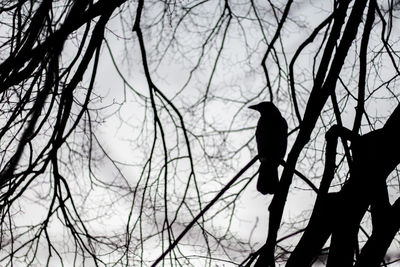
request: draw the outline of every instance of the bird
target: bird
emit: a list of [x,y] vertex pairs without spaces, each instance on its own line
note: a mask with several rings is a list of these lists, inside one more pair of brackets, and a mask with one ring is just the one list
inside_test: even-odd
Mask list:
[[257,190],[264,195],[269,194],[273,194],[277,191],[279,182],[278,173],[278,167],[281,161],[285,157],[287,146],[287,134],[288,128],[286,120],[282,116],[278,108],[271,102],[262,102],[256,105],[249,106],[248,108],[258,111],[261,116],[257,124],[256,132],[255,134],[260,165],[259,170],[259,175],[257,183]]

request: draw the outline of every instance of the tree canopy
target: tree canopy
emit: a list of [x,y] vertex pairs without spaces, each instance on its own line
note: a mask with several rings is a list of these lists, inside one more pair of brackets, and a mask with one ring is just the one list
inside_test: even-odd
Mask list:
[[[156,266],[269,266],[387,266],[400,260],[397,233],[400,227],[398,165],[400,161],[399,52],[398,18],[399,6],[397,1],[356,0],[332,1],[217,1],[109,1],[105,0],[31,1],[22,0],[0,2],[1,31],[0,56],[0,216],[0,266]],[[281,163],[279,189],[273,196],[262,197],[255,189],[258,164],[254,133],[258,115],[246,108],[261,101],[272,101],[279,109],[289,126],[287,155]]]

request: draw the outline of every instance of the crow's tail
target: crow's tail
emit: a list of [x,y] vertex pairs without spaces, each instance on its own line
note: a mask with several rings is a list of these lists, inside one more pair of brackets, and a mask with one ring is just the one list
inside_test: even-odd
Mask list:
[[261,162],[261,164],[259,170],[259,175],[257,183],[257,190],[261,193],[265,195],[266,194],[274,194],[276,191],[278,187],[279,180],[278,175],[278,165],[276,164],[272,164],[269,162]]

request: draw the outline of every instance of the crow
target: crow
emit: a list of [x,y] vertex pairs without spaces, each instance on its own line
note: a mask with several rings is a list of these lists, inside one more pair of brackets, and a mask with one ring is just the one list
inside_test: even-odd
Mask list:
[[258,122],[256,132],[256,139],[259,159],[260,161],[259,175],[257,183],[257,190],[263,194],[274,194],[277,190],[279,181],[278,174],[278,167],[286,152],[287,144],[287,132],[288,128],[287,123],[276,106],[271,102],[261,102],[261,103],[249,107],[249,108],[260,112],[261,116]]

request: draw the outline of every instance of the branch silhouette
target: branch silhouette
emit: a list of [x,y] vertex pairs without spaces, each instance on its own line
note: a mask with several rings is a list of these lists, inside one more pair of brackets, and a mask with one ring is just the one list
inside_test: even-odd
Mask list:
[[179,242],[186,234],[197,221],[199,219],[209,210],[226,191],[236,182],[238,178],[240,178],[243,173],[247,170],[258,160],[258,156],[256,156],[251,160],[232,178],[220,191],[201,211],[186,227],[170,246],[162,253],[151,266],[151,267],[155,267],[157,264],[161,262],[163,258],[167,255],[177,246]]

